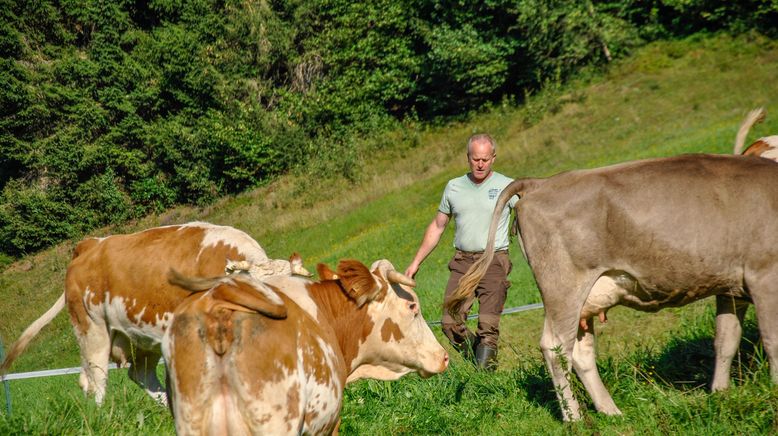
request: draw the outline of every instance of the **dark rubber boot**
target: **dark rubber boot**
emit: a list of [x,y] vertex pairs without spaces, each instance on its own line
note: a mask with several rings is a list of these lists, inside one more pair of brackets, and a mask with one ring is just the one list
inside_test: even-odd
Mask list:
[[475,364],[476,360],[475,351],[479,341],[479,337],[469,330],[467,330],[467,335],[465,339],[462,343],[456,344],[452,344],[455,349],[460,353],[465,361]]
[[475,354],[475,362],[477,367],[484,370],[489,371],[495,371],[497,367],[497,349],[489,347],[485,345],[480,344],[476,347]]

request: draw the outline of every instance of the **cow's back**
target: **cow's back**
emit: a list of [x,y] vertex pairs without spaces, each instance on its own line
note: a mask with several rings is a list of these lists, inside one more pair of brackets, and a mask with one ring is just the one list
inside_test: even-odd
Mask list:
[[202,223],[191,224],[159,227],[132,234],[87,239],[77,246],[66,276],[66,294],[73,324],[83,333],[87,327],[86,317],[103,318],[112,330],[122,331],[142,347],[156,346],[174,308],[189,293],[168,283],[167,276],[171,268],[187,275],[206,277],[224,275],[226,259],[260,262],[268,260],[266,254],[256,242],[243,232],[233,228]]
[[685,155],[672,158],[645,160],[590,170],[573,171],[548,178],[538,189],[526,194],[517,205],[523,243],[533,270],[551,268],[555,257],[562,253],[580,269],[624,270],[650,287],[697,286],[700,276],[705,277],[711,289],[742,285],[743,269],[755,268],[767,258],[774,258],[778,250],[778,166],[769,160],[749,157],[710,155]]
[[[207,295],[195,295],[185,300],[176,311],[175,320],[165,338],[163,349],[170,371],[174,395],[174,416],[187,416],[176,423],[179,434],[201,434],[207,428],[226,434],[329,434],[338,421],[346,375],[345,364],[337,348],[337,341],[331,328],[315,320],[287,296],[280,294],[287,309],[287,318],[272,319],[260,314],[226,310],[212,311],[213,303]],[[221,351],[215,350],[214,343],[225,344]],[[212,333],[221,337],[213,339]]]

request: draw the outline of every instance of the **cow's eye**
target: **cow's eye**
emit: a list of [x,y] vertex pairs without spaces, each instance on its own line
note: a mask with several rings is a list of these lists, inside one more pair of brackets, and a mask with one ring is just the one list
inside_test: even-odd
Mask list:
[[415,318],[416,317],[417,317],[419,313],[417,304],[415,302],[409,304],[409,308],[413,313]]

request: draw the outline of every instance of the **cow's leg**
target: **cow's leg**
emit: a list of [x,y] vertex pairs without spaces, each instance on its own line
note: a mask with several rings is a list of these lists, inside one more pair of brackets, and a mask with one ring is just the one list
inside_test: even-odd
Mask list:
[[716,299],[717,314],[716,319],[716,327],[714,344],[715,356],[714,374],[711,386],[712,391],[720,391],[728,388],[730,383],[730,371],[732,362],[738,350],[742,334],[742,324],[749,302],[729,296],[719,295]]
[[76,334],[80,349],[82,370],[79,379],[79,383],[83,391],[87,394],[94,394],[96,403],[101,404],[104,398],[108,373],[108,366],[111,348],[111,342],[109,333],[105,325],[93,322],[91,319],[87,323],[87,327],[84,333],[80,333],[76,328]]
[[555,388],[556,395],[561,407],[564,421],[580,420],[580,407],[573,394],[570,382],[572,364],[571,360],[575,339],[575,326],[578,321],[577,315],[573,320],[572,328],[566,327],[561,335],[557,325],[547,309],[544,325],[544,330],[540,342],[540,346]]
[[160,382],[156,373],[156,369],[161,356],[159,352],[135,349],[133,359],[132,357],[128,371],[129,377],[149,394],[153,398],[165,406],[167,403],[167,397],[165,389]]
[[[580,420],[580,407],[574,396],[570,382],[574,359],[573,353],[578,332],[581,328],[580,323],[582,310],[592,289],[602,274],[601,271],[579,271],[565,259],[559,257],[552,259],[542,259],[537,268],[533,265],[537,282],[542,294],[545,308],[545,323],[540,345],[557,393],[565,420]],[[619,412],[601,381],[596,367],[594,351],[594,336],[584,337],[586,342],[580,344],[575,364],[582,381],[595,402],[596,407],[606,413],[615,414]],[[591,329],[591,325],[587,323],[587,328]],[[589,322],[590,315],[585,318]]]
[[778,277],[778,271],[774,274],[766,274],[764,278],[756,285],[749,285],[754,306],[759,330],[765,351],[768,357],[770,367],[770,371],[773,383],[778,384],[778,315],[778,292],[775,288]]
[[603,383],[599,375],[596,364],[595,334],[593,318],[590,317],[584,321],[588,324],[586,329],[579,327],[577,338],[573,350],[573,366],[578,376],[591,396],[595,406],[598,411],[609,415],[620,415],[621,413]]
[[215,372],[219,375],[218,368],[211,359],[211,365],[206,364],[211,354],[205,345],[206,338],[198,334],[206,328],[201,324],[197,325],[191,324],[193,328],[180,327],[182,323],[192,321],[191,317],[181,316],[178,320],[178,324],[174,323],[168,328],[177,330],[166,333],[162,346],[166,364],[167,385],[170,392],[168,403],[175,421],[176,433],[182,435],[207,434],[207,428],[204,424],[205,417],[216,399],[222,394],[220,382],[214,383],[211,373]]

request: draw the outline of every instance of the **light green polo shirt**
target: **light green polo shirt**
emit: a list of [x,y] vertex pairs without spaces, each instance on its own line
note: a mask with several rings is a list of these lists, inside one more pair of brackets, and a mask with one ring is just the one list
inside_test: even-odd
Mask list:
[[[467,175],[450,180],[445,189],[439,207],[439,211],[454,218],[456,228],[455,233],[454,245],[457,250],[475,252],[485,250],[491,217],[501,191],[513,180],[497,172],[493,172],[489,177],[480,184],[473,183]],[[513,207],[518,200],[518,196],[513,196],[503,211],[496,234],[495,246],[496,250],[507,249],[509,244],[508,233],[510,211],[509,207]]]

